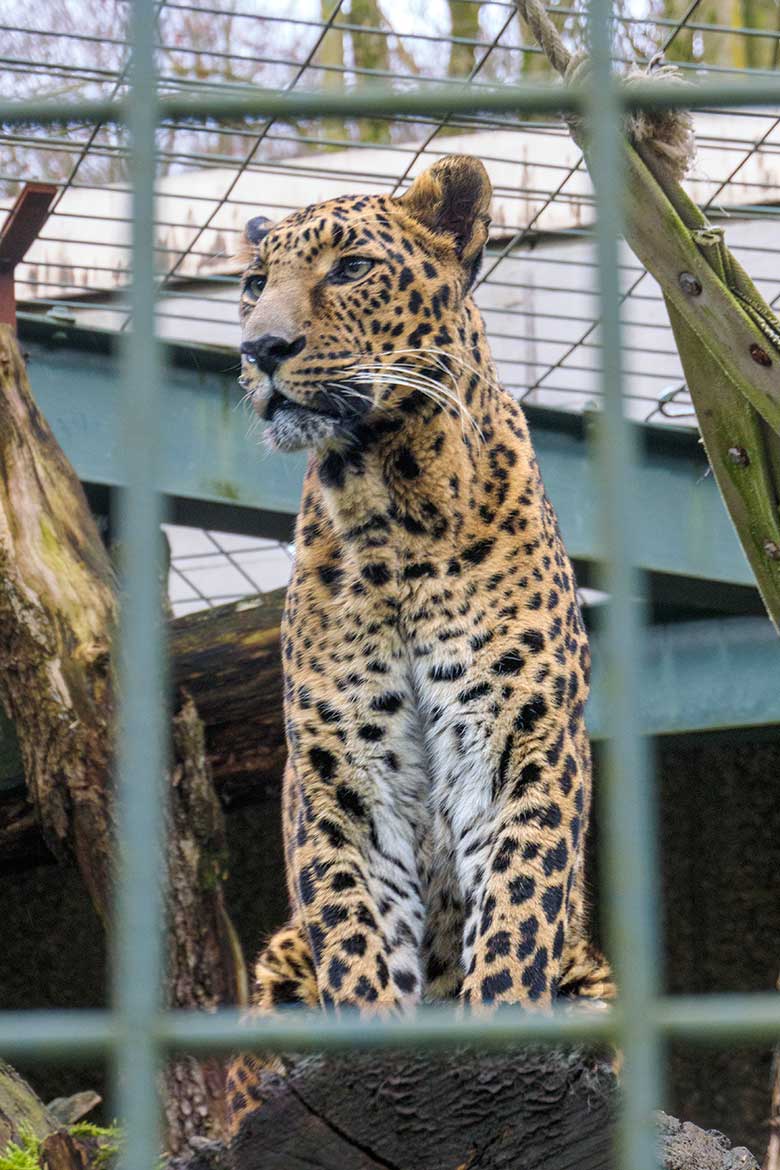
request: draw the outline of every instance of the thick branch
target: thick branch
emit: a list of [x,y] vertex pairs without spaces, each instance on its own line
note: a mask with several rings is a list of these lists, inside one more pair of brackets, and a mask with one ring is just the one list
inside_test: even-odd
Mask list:
[[285,592],[282,588],[257,599],[247,599],[177,619],[170,626],[171,671],[175,684],[192,695],[206,730],[206,749],[216,784],[224,804],[234,804],[258,799],[270,789],[278,790],[285,758],[279,628]]
[[57,1128],[58,1122],[36,1095],[30,1086],[8,1065],[0,1059],[0,1153],[11,1142],[19,1142],[24,1133],[29,1133],[40,1140]]

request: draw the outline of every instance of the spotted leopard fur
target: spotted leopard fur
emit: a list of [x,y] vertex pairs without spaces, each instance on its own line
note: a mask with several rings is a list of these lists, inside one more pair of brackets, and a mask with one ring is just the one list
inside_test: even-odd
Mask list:
[[[482,1011],[507,1002],[544,1007],[561,995],[609,998],[613,991],[609,968],[588,940],[582,848],[590,808],[590,752],[582,714],[588,691],[589,653],[569,561],[540,477],[522,410],[499,385],[480,316],[469,294],[487,236],[490,187],[483,165],[473,158],[452,155],[419,176],[405,196],[348,196],[303,209],[274,226],[259,218],[248,223],[244,244],[242,379],[266,425],[266,439],[279,450],[311,449],[296,537],[296,560],[282,628],[288,758],[284,782],[284,835],[292,921],[265,946],[255,969],[255,1005],[263,1012],[285,1002],[395,1014],[422,1001],[457,997]],[[258,1061],[248,1055],[233,1063],[228,1096],[234,1130],[261,1101]]]

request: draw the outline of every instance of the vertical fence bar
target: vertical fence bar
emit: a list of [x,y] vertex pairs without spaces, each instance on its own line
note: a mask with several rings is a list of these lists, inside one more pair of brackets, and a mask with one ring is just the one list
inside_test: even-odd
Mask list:
[[124,344],[122,442],[125,457],[124,488],[121,494],[120,531],[123,578],[120,681],[121,711],[118,756],[120,799],[120,857],[114,971],[114,994],[120,1034],[115,1061],[116,1110],[125,1134],[122,1170],[153,1170],[159,1159],[158,1050],[154,1032],[162,982],[162,781],[166,759],[163,692],[161,576],[159,568],[161,507],[158,493],[159,357],[155,337],[154,278],[154,178],[157,105],[154,39],[154,0],[134,0],[129,7],[132,87],[128,121],[130,136],[129,177],[132,190],[132,241],[133,275],[130,299],[133,327]]
[[659,1040],[652,1009],[657,992],[657,948],[654,846],[655,832],[646,749],[639,727],[641,669],[644,628],[638,598],[635,549],[636,533],[643,531],[632,500],[632,469],[637,457],[633,433],[625,418],[621,382],[621,335],[619,300],[618,237],[622,215],[622,150],[619,101],[612,71],[612,0],[590,0],[588,16],[591,54],[588,103],[592,166],[598,209],[596,238],[599,275],[604,409],[598,434],[598,452],[602,486],[603,537],[606,556],[604,587],[610,595],[606,633],[608,738],[606,748],[604,860],[610,954],[616,966],[622,1004],[623,1106],[617,1137],[619,1170],[655,1170],[658,1165],[652,1111],[661,1106]]

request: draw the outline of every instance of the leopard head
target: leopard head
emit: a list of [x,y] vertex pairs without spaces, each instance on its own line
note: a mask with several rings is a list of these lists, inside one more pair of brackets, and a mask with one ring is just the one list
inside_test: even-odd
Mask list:
[[274,224],[260,217],[248,221],[240,251],[244,268],[240,303],[242,372],[240,380],[266,424],[265,438],[271,447],[285,451],[349,443],[358,425],[385,420],[426,397],[455,412],[464,365],[473,362],[464,311],[488,235],[491,186],[482,162],[468,156],[448,156],[418,176],[404,196],[362,195],[342,197],[308,207]]

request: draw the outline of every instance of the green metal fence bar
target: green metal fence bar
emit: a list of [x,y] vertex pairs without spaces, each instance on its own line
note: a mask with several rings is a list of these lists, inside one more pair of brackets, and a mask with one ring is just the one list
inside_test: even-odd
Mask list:
[[132,330],[125,340],[123,356],[123,429],[126,487],[121,494],[120,537],[124,586],[121,617],[120,732],[118,747],[119,809],[119,885],[116,903],[116,940],[112,973],[119,1040],[114,1053],[115,1106],[126,1136],[120,1159],[122,1170],[153,1170],[159,1159],[158,1046],[154,1030],[162,983],[162,896],[163,778],[166,760],[162,617],[163,605],[160,559],[159,434],[159,357],[155,340],[154,187],[157,104],[154,47],[155,25],[153,0],[135,0],[129,10],[132,45],[132,96],[129,104],[130,176],[133,186],[132,217],[133,270],[131,294]]
[[50,1010],[0,1011],[0,1056],[8,1060],[21,1059],[44,1060],[111,1053],[117,1038],[117,1020],[114,1011]]
[[[401,91],[384,86],[364,87],[354,92],[312,91],[285,92],[265,89],[247,89],[245,94],[219,94],[219,87],[203,98],[163,96],[159,101],[159,118],[229,117],[351,117],[480,114],[556,113],[582,110],[587,96],[583,87],[539,84],[479,88],[478,93],[463,86],[438,85]],[[620,96],[621,103],[639,109],[687,108],[696,110],[711,107],[723,109],[745,106],[765,107],[780,103],[780,76],[769,76],[754,80],[721,82],[707,80],[680,87],[663,82],[633,83],[629,93]],[[81,101],[65,104],[45,99],[22,101],[0,101],[0,124],[127,121],[129,108],[126,101]]]
[[633,431],[626,423],[622,391],[620,299],[618,248],[625,176],[622,164],[621,107],[612,66],[612,0],[590,0],[588,11],[590,42],[589,98],[587,108],[590,142],[589,165],[597,197],[596,251],[598,260],[601,319],[603,412],[597,432],[598,465],[601,472],[604,545],[607,551],[601,580],[611,598],[603,639],[607,720],[603,851],[607,892],[608,953],[615,966],[621,998],[622,1024],[618,1038],[624,1055],[622,1104],[616,1138],[618,1166],[623,1170],[656,1170],[658,1160],[652,1112],[661,1104],[659,1038],[651,1013],[656,994],[657,943],[654,919],[654,872],[648,774],[644,742],[640,734],[642,617],[637,602],[635,535],[641,528],[633,509],[632,472],[638,460]]
[[[508,1009],[486,1020],[471,1017],[455,1018],[450,1006],[424,1006],[412,1019],[401,1021],[349,1021],[294,1012],[273,1019],[247,1021],[240,1011],[225,1009],[213,1014],[184,1011],[171,1011],[152,1018],[151,1030],[162,1050],[204,1052],[256,1047],[266,1050],[297,1050],[316,1051],[333,1047],[408,1048],[434,1046],[442,1048],[473,1044],[493,1046],[617,1041],[622,1028],[622,1006],[599,1013],[572,1010],[542,1015],[524,1013],[521,1009]],[[740,1043],[766,1046],[780,1038],[780,997],[773,993],[725,993],[717,994],[662,997],[648,1005],[648,1016],[663,1038],[683,1039],[700,1044]],[[39,1011],[0,1012],[0,1050],[4,1057],[35,1061],[67,1058],[111,1052],[122,1036],[115,1013],[108,1011]]]

